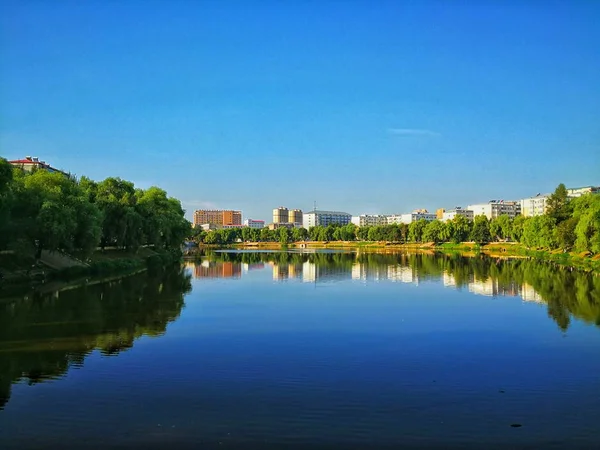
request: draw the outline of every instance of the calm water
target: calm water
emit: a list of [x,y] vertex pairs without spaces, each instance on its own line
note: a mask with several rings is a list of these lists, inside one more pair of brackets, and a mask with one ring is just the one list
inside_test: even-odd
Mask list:
[[58,292],[38,292],[25,298],[0,300],[0,448],[214,448],[249,449],[352,448],[600,448],[600,278],[532,261],[423,255],[327,253],[218,253],[202,256],[178,270],[158,275],[140,275],[114,282]]

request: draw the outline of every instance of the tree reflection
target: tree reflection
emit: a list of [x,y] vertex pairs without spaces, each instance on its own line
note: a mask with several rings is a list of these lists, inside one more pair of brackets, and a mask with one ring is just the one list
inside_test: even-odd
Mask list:
[[[312,253],[290,252],[209,252],[201,255],[199,261],[209,261],[213,264],[226,263],[238,265],[240,275],[244,265],[270,264],[273,268],[274,279],[296,278],[308,282],[328,281],[349,279],[362,280],[385,280],[413,283],[442,280],[444,285],[458,289],[467,289],[474,294],[493,296],[520,296],[525,301],[533,301],[547,304],[548,317],[554,320],[562,331],[567,331],[573,317],[600,327],[600,277],[542,261],[524,258],[494,258],[486,255],[468,256],[457,254],[445,254],[429,252],[412,253],[356,252],[320,252]],[[190,262],[192,266],[200,262]]]
[[191,290],[191,277],[182,269],[175,269],[158,276],[140,275],[124,278],[116,281],[59,292],[35,293],[17,301],[0,304],[0,409],[9,400],[11,383],[26,379],[30,385],[63,376],[70,367],[83,365],[85,357],[93,350],[98,350],[107,355],[115,355],[133,346],[135,340],[142,336],[161,336],[166,330],[167,324],[178,318],[184,305],[184,294]]

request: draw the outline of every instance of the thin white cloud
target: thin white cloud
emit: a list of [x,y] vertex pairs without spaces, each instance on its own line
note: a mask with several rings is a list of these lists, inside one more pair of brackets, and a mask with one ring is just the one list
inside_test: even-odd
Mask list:
[[440,136],[440,133],[430,130],[425,129],[403,128],[389,128],[388,133],[399,136],[422,136],[427,137]]

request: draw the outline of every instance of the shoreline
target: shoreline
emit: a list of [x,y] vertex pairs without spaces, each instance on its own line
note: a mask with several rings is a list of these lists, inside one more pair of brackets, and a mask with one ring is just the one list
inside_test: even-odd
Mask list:
[[445,253],[456,253],[466,256],[474,256],[482,254],[492,257],[531,258],[572,268],[600,274],[600,255],[591,256],[586,254],[568,253],[557,250],[530,249],[519,243],[490,243],[482,245],[472,242],[456,244],[413,243],[373,242],[332,241],[328,242],[314,241],[307,241],[286,244],[284,245],[278,242],[265,242],[241,243],[224,246],[199,245],[198,249],[221,249],[226,248],[248,250],[319,249],[330,249],[372,251],[399,251]]

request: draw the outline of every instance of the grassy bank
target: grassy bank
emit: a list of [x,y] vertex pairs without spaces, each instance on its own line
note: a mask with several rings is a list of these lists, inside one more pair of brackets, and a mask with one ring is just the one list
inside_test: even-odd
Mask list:
[[[141,248],[136,251],[130,251],[115,249],[94,252],[91,256],[85,259],[87,266],[74,266],[61,269],[53,269],[36,262],[34,258],[30,256],[7,252],[0,254],[0,270],[3,274],[2,282],[5,287],[9,285],[29,285],[56,281],[61,282],[83,279],[94,279],[103,278],[114,275],[125,275],[146,270],[157,270],[180,261],[181,255],[180,250],[156,250],[148,248]],[[81,259],[81,255],[72,255]]]

